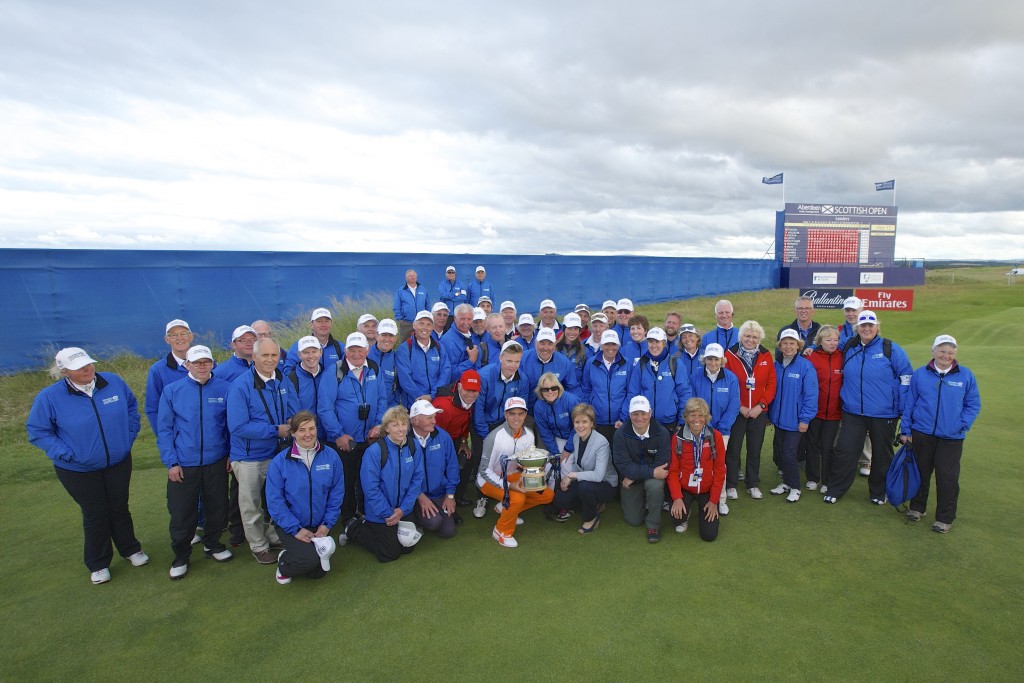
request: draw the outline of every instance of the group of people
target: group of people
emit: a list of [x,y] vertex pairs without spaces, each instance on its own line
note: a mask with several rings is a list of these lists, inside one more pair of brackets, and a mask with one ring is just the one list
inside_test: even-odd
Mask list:
[[[218,364],[181,318],[165,324],[168,353],[149,370],[144,404],[166,472],[173,580],[187,576],[194,544],[217,563],[233,559],[231,548],[246,542],[256,562],[275,565],[278,583],[326,574],[337,545],[359,544],[384,563],[412,552],[425,531],[450,539],[461,523],[460,506],[482,519],[493,501],[498,517],[491,536],[501,547],[515,547],[523,511],[540,505],[549,519],[563,523],[578,514],[580,535],[597,532],[607,505],[618,497],[626,524],[644,528],[648,542],[658,543],[665,511],[680,534],[695,520],[702,540],[713,541],[742,481],[750,498],[760,500],[760,455],[768,424],[774,425],[773,453],[781,481],[769,492],[796,503],[804,492],[817,492],[834,504],[849,491],[864,453],[870,453],[868,487],[871,503],[885,504],[884,482],[897,433],[913,446],[923,479],[906,518],[918,522],[926,510],[933,471],[937,490],[934,530],[946,533],[955,518],[962,442],[981,408],[978,389],[971,371],[956,363],[957,343],[949,334],[936,337],[929,363],[914,371],[902,347],[881,335],[879,318],[856,298],[846,300],[842,326],[818,324],[810,298],[797,298],[794,320],[766,347],[764,327],[752,319],[734,327],[732,303],[724,299],[715,305],[716,326],[702,335],[675,312],[655,327],[626,298],[606,301],[598,312],[581,303],[559,320],[553,299],[543,300],[536,320],[506,299],[492,312],[493,290],[478,267],[476,283],[463,288],[450,266],[434,306],[411,270],[395,298],[395,320],[364,314],[343,341],[334,338],[332,312],[320,307],[310,315],[310,333],[283,351],[266,320],[233,330],[230,357]],[[95,371],[93,358],[72,346],[56,355],[57,382],[37,395],[26,424],[30,440],[52,460],[59,480],[82,509],[86,563],[93,583],[109,582],[113,548],[137,567],[149,561],[134,532],[128,501],[132,445],[141,425],[136,397],[117,375]],[[549,454],[542,484],[523,476],[518,461],[540,448]]]

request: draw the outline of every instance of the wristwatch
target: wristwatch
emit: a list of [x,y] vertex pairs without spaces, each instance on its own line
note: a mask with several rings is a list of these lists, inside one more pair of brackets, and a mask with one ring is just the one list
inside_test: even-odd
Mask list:
[[454,500],[455,499],[455,495],[453,494],[446,494],[446,498],[450,500]]
[[767,406],[766,405],[763,401],[758,404],[762,409],[766,409]]

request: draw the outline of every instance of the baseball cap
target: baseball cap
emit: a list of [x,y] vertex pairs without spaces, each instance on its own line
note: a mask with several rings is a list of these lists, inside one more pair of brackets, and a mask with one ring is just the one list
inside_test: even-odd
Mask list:
[[435,313],[442,310],[447,311],[448,309],[447,305],[443,302],[436,302],[431,309],[431,313]]
[[473,321],[481,320],[485,320],[487,316],[486,312],[480,307],[475,307],[473,311]]
[[59,370],[77,370],[91,363],[95,362],[83,349],[76,347],[68,347],[58,352],[55,358],[57,366]]
[[795,340],[800,341],[799,334],[794,329],[788,328],[781,331],[779,338],[779,342],[783,339],[790,338]]
[[481,389],[479,373],[476,370],[471,369],[464,371],[460,377],[459,382],[464,390],[477,391]]
[[499,311],[507,309],[512,309],[513,311],[517,310],[515,305],[511,300],[507,300],[500,303]]
[[958,346],[955,338],[950,335],[943,334],[936,337],[932,346],[932,350],[933,349],[942,344],[952,344],[955,348]]
[[866,324],[877,324],[878,322],[876,314],[870,310],[863,310],[858,317],[857,325]]
[[680,326],[679,330],[679,334],[687,333],[691,333],[697,336],[697,328],[692,324],[687,323]]
[[398,539],[401,545],[405,547],[413,547],[422,537],[422,533],[418,530],[413,522],[405,521],[400,521],[397,526]]
[[170,330],[176,327],[182,327],[191,332],[191,330],[187,322],[183,320],[179,319],[175,319],[168,322],[165,327],[165,334],[170,332]]
[[502,345],[501,350],[502,353],[508,350],[521,353],[523,349],[522,345],[518,341],[512,340],[508,340]]
[[197,345],[189,348],[186,354],[186,360],[189,362],[194,362],[201,359],[206,359],[213,360],[213,356],[211,351],[207,346]]
[[366,336],[359,332],[353,332],[347,336],[345,347],[348,348],[354,346],[362,347],[364,348],[368,347],[368,342]]
[[521,326],[526,325],[531,326],[535,326],[535,321],[531,314],[525,313],[519,316],[518,325]]
[[236,341],[245,334],[250,333],[257,337],[259,337],[257,333],[251,326],[247,325],[242,325],[235,328],[232,334],[232,342]]
[[616,331],[612,330],[605,330],[602,335],[599,343],[603,346],[605,344],[612,343],[620,346],[620,340],[618,335]]
[[324,317],[334,320],[329,309],[325,308],[317,308],[312,311],[310,318],[311,322]]
[[422,415],[433,415],[440,412],[443,412],[443,409],[435,408],[428,400],[421,399],[414,402],[410,408],[410,417],[414,417]]
[[606,324],[608,323],[607,316],[603,312],[599,312],[591,315],[591,323],[596,322],[602,322]]
[[602,310],[606,308],[616,308],[616,301],[612,300],[606,300],[602,305]]
[[843,309],[860,309],[863,305],[863,301],[859,298],[855,296],[852,296],[845,299],[843,303]]
[[536,339],[538,343],[541,341],[547,340],[552,342],[556,342],[556,336],[554,331],[550,328],[543,328],[537,332]]
[[394,320],[387,318],[380,320],[378,324],[378,334],[387,334],[398,335],[398,330],[397,324]]
[[707,345],[704,352],[704,358],[709,356],[719,358],[721,359],[724,358],[724,349],[721,344],[712,343]]
[[478,298],[478,303],[486,302],[491,303],[492,303],[493,306],[493,302],[490,297],[486,295],[483,295]]
[[629,408],[630,413],[639,411],[650,412],[651,408],[648,400],[645,396],[639,395],[630,399]]
[[564,317],[563,322],[564,327],[571,327],[582,328],[582,321],[579,315],[575,313],[569,313]]
[[377,321],[378,319],[373,315],[369,313],[365,313],[359,317],[357,321],[357,325],[362,325],[367,322],[372,321]]
[[327,536],[323,537],[314,537],[311,542],[314,546],[319,557],[321,566],[324,571],[330,571],[330,559],[336,550],[336,544],[332,537]]
[[584,303],[579,303],[574,307],[574,312],[579,313],[585,311],[589,312],[589,307]]
[[545,299],[540,302],[539,309],[550,308],[557,309],[557,307],[552,299]]
[[617,310],[627,310],[631,312],[635,309],[632,301],[627,298],[621,298],[615,305]]
[[480,265],[476,267],[475,272],[479,273],[480,272],[486,272],[486,269],[481,265]]
[[426,310],[421,310],[415,315],[414,322],[424,318],[433,322],[433,318],[431,312]]
[[503,410],[508,411],[514,409],[518,409],[527,410],[526,402],[522,397],[514,396],[506,400]]
[[653,327],[647,332],[646,337],[648,339],[652,339],[660,341],[667,341],[667,336],[665,332],[662,328],[658,327]]
[[450,265],[446,267],[446,273],[449,272],[456,272],[456,270],[454,266],[452,265]]
[[310,335],[300,338],[297,342],[297,350],[300,352],[308,348],[322,348],[319,341],[315,336]]

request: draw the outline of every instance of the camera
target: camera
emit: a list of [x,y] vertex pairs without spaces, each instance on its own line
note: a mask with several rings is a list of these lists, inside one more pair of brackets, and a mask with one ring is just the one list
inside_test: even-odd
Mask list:
[[358,406],[358,420],[364,421],[368,419],[370,415],[370,411],[371,407],[369,403],[363,403]]

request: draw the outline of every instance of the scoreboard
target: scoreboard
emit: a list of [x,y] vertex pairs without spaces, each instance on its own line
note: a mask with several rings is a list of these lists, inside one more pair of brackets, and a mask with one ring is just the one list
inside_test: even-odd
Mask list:
[[784,265],[816,265],[892,266],[895,250],[897,206],[885,206],[786,203],[784,217],[776,226],[776,257]]

